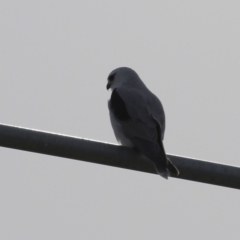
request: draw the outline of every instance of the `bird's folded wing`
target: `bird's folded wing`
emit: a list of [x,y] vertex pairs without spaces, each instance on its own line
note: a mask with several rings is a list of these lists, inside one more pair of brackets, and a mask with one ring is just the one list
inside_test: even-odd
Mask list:
[[128,121],[121,122],[123,132],[141,152],[143,152],[146,156],[155,161],[159,161],[159,159],[162,159],[164,164],[166,164],[166,156],[161,137],[162,131],[160,123],[154,117],[151,109],[149,105],[151,100],[149,100],[147,96],[144,96],[142,92],[136,90],[132,91],[125,89],[121,89],[117,91],[119,95],[125,103],[127,111],[130,117]]
[[142,92],[138,90],[130,90],[123,88],[117,89],[119,95],[124,102],[128,113],[130,117],[130,120],[121,122],[122,128],[124,132],[129,138],[132,137],[142,138],[146,141],[153,142],[153,143],[157,142],[158,134],[157,129],[157,124],[156,120],[152,116],[151,110],[148,105],[148,100],[147,96],[144,96]]

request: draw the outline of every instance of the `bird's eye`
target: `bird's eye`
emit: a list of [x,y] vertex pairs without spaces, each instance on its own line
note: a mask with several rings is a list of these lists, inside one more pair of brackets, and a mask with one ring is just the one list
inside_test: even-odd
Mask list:
[[108,78],[108,81],[111,82],[114,80],[116,73],[111,74]]

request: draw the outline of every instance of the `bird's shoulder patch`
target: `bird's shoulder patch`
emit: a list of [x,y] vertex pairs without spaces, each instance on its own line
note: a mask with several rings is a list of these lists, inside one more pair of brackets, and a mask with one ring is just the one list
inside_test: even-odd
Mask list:
[[117,89],[114,89],[111,95],[110,102],[110,107],[114,115],[118,120],[122,121],[126,121],[130,119],[130,116],[127,110],[125,102],[123,100],[117,91]]

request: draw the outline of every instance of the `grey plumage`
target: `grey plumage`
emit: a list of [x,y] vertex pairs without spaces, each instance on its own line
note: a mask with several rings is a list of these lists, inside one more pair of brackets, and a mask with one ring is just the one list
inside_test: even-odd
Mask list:
[[145,85],[139,77],[136,72],[129,68],[125,67],[121,67],[114,70],[109,74],[108,79],[107,89],[112,88],[112,94],[108,104],[111,122],[116,138],[122,145],[136,148],[150,159],[153,163],[159,175],[167,179],[169,175],[178,175],[179,171],[166,156],[163,143],[165,128],[165,115],[163,107],[160,101]]

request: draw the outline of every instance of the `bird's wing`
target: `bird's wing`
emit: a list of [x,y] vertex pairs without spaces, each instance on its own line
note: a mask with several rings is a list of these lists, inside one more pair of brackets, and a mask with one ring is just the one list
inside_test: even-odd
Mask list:
[[128,115],[130,121],[124,121],[124,117],[121,123],[129,128],[129,133],[135,136],[143,137],[145,140],[156,142],[158,138],[158,134],[162,135],[165,127],[165,121],[164,112],[162,106],[160,102],[151,92],[136,89],[134,89],[118,88],[114,90],[115,94],[113,95],[118,95],[119,100],[117,101],[119,102],[122,101],[123,103],[120,111],[120,103],[116,104],[117,106],[116,113],[124,113],[125,116]]
[[125,121],[121,121],[122,129],[124,133],[140,151],[152,160],[158,162],[161,160],[162,164],[166,166],[167,162],[165,153],[162,142],[162,132],[161,125],[158,119],[156,119],[160,110],[156,109],[155,117],[153,116],[154,114],[151,108],[152,97],[150,92],[146,92],[138,90],[131,90],[124,88],[116,89],[117,93],[122,100],[125,104],[126,110],[129,116],[129,119]]

